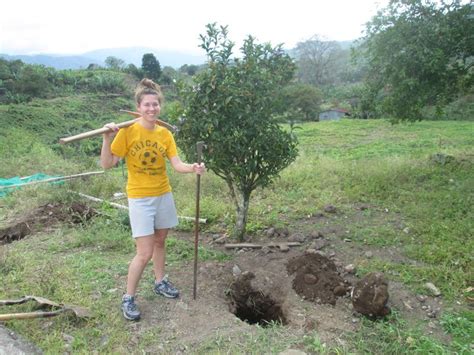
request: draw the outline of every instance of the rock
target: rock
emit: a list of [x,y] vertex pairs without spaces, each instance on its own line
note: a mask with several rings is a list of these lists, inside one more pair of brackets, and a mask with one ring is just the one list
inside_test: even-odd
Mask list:
[[65,342],[70,344],[70,343],[74,342],[74,337],[68,334],[64,333],[63,332],[62,337]]
[[323,249],[324,247],[328,245],[328,241],[327,241],[324,239],[319,239],[317,240],[311,244],[311,247],[317,250]]
[[441,292],[439,290],[433,283],[429,282],[424,284],[425,288],[426,288],[431,292],[433,296],[437,297],[441,295]]
[[263,246],[261,250],[262,253],[264,254],[268,254],[272,252],[271,248],[267,246]]
[[301,243],[305,242],[305,236],[300,233],[293,233],[288,239],[289,242],[301,242]]
[[356,270],[356,268],[353,264],[349,264],[344,267],[344,271],[350,274],[354,274]]
[[389,298],[388,289],[388,283],[382,273],[376,272],[368,274],[355,284],[354,288],[351,295],[352,303],[353,306],[356,311],[364,315],[371,317],[380,317],[389,314],[391,311],[387,304]]
[[307,354],[303,351],[296,349],[288,349],[284,351],[279,353],[278,355],[305,355]]
[[279,246],[279,250],[282,252],[287,252],[291,249],[290,248],[287,244],[280,244]]
[[347,289],[346,286],[342,285],[338,285],[334,290],[334,294],[337,296],[343,296],[347,293]]
[[43,352],[32,343],[28,342],[28,341],[18,334],[0,324],[0,354],[43,354]]
[[336,211],[337,211],[335,206],[331,205],[327,205],[324,207],[324,211],[328,213],[336,213]]
[[281,228],[276,228],[275,231],[275,236],[284,237],[288,237],[289,233],[288,229],[285,227]]
[[238,277],[242,272],[238,265],[234,265],[232,269],[232,272],[235,277]]
[[318,280],[318,279],[315,275],[311,274],[305,274],[304,276],[304,280],[306,284],[315,284]]
[[324,238],[324,235],[319,231],[313,231],[309,234],[309,238],[311,239],[315,239]]
[[226,243],[226,238],[224,237],[225,238],[216,239],[215,242],[217,244],[222,244]]
[[269,237],[273,237],[275,234],[275,228],[272,227],[268,229],[267,228],[266,235]]
[[426,302],[426,301],[428,297],[424,295],[418,294],[417,293],[416,298],[420,303],[422,303]]
[[371,259],[373,257],[373,253],[370,251],[368,251],[364,253],[364,255],[367,259]]

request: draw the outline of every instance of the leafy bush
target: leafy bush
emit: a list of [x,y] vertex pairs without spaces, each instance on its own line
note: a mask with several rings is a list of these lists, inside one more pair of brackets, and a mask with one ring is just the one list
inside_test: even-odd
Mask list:
[[78,93],[91,93],[126,94],[131,96],[127,85],[129,74],[119,71],[101,69],[97,70],[59,70],[41,65],[35,65],[25,64],[19,60],[13,61],[8,61],[0,58],[0,103],[19,103],[28,102],[35,98],[50,98]]

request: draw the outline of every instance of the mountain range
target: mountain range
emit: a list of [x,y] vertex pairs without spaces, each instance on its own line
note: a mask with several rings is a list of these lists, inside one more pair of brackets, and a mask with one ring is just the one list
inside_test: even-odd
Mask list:
[[207,57],[183,52],[165,50],[161,50],[144,47],[127,47],[125,48],[118,48],[100,49],[80,54],[74,55],[47,54],[27,55],[13,55],[0,53],[0,57],[9,60],[19,60],[29,64],[39,64],[58,69],[77,69],[86,68],[91,64],[105,66],[105,59],[110,56],[118,58],[122,60],[127,64],[133,64],[140,68],[143,55],[149,53],[153,53],[162,67],[169,66],[177,69],[185,64],[194,64],[199,65],[205,63]]
[[[183,52],[157,49],[146,47],[126,47],[124,48],[116,48],[100,49],[75,55],[46,54],[28,55],[18,55],[4,54],[0,53],[0,57],[9,60],[20,60],[28,64],[39,64],[57,69],[77,69],[86,68],[91,64],[95,64],[101,66],[105,66],[105,59],[110,56],[118,58],[124,61],[126,65],[133,64],[138,67],[141,67],[143,54],[153,53],[162,67],[169,66],[177,69],[183,65],[188,64],[200,65],[206,63],[206,56]],[[337,42],[342,49],[348,49],[353,43],[353,41],[341,41]],[[287,51],[292,57],[294,49]]]

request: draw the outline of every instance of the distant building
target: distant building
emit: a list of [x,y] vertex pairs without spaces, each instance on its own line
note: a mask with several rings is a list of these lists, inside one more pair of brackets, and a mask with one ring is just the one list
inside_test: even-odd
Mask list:
[[349,111],[342,109],[338,108],[334,108],[332,109],[331,109],[320,112],[319,117],[319,121],[332,120],[340,120],[340,118],[350,116],[350,115]]

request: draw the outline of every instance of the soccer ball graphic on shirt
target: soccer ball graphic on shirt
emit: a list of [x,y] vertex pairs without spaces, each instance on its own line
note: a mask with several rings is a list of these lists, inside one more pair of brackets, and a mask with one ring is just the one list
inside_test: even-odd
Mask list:
[[139,159],[142,165],[146,167],[155,165],[158,159],[158,155],[156,151],[149,149],[151,150],[146,150],[140,154]]

